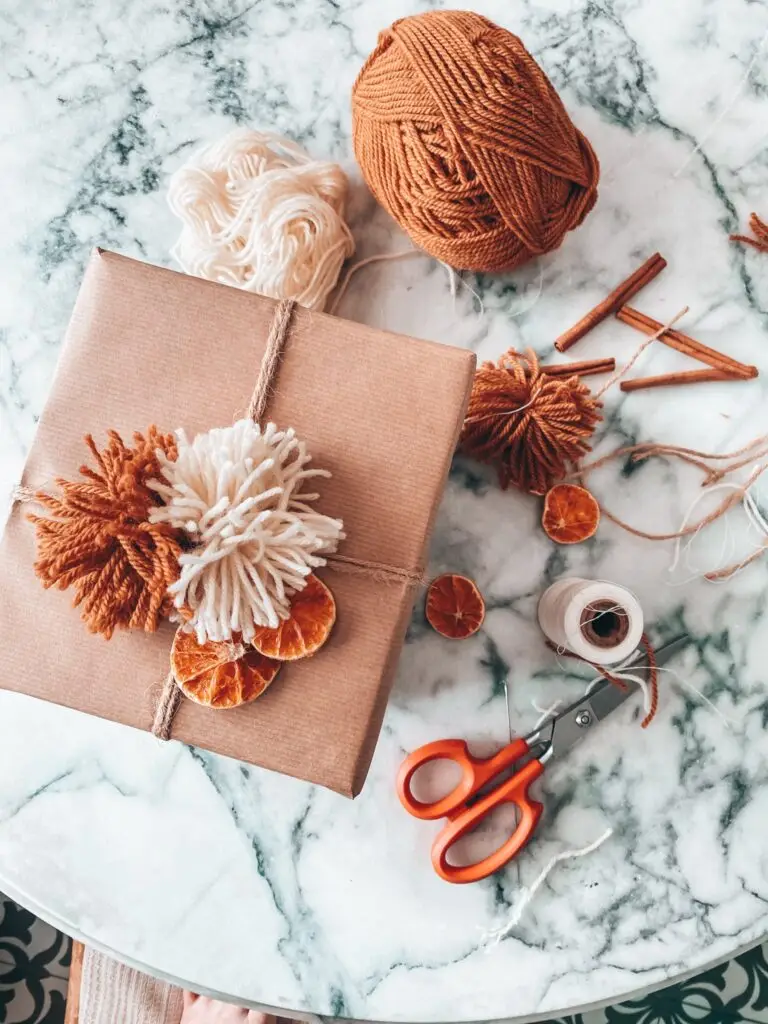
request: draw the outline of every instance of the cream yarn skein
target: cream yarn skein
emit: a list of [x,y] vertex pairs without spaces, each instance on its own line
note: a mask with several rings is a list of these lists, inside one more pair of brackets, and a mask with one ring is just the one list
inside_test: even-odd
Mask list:
[[354,243],[343,214],[349,181],[341,168],[332,162],[314,160],[301,146],[274,133],[239,128],[198,152],[170,178],[168,204],[183,223],[181,235],[170,252],[186,273],[278,299],[292,298],[305,307],[322,310],[337,281],[342,265],[354,252]]

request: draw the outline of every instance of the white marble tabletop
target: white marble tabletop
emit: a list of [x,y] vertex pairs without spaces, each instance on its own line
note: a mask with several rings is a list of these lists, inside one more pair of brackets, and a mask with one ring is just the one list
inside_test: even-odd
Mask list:
[[[671,546],[634,539],[604,522],[594,542],[567,550],[550,544],[538,527],[539,502],[498,488],[490,474],[457,460],[442,506],[431,552],[431,571],[463,570],[478,581],[490,608],[481,633],[452,646],[415,615],[368,783],[357,801],[9,693],[0,694],[0,887],[66,930],[160,974],[242,1001],[332,1016],[411,1021],[546,1017],[671,981],[762,937],[768,923],[767,568],[763,560],[720,586],[695,578],[745,538],[742,512],[695,541],[693,565],[670,574]],[[425,258],[385,264],[361,275],[342,306],[343,316],[497,355],[510,345],[548,352],[552,339],[654,250],[671,265],[643,295],[641,307],[662,319],[688,304],[687,327],[702,340],[761,366],[758,381],[608,397],[600,451],[629,440],[658,440],[724,450],[767,430],[768,258],[727,242],[753,209],[768,215],[768,5],[762,0],[482,0],[468,5],[518,32],[548,72],[603,164],[598,207],[559,251],[503,278],[467,276],[454,298],[446,271]],[[116,4],[107,0],[0,3],[0,190],[4,197],[0,246],[0,480],[5,495],[17,480],[53,375],[58,349],[88,251],[98,244],[167,265],[177,227],[164,202],[168,177],[192,148],[239,124],[276,128],[352,169],[348,94],[356,71],[386,21],[431,6],[422,0],[197,0]],[[548,582],[565,573],[613,579],[636,591],[657,639],[687,629],[694,641],[676,666],[711,704],[666,675],[658,719],[644,732],[631,706],[549,773],[542,787],[547,811],[539,836],[512,866],[482,884],[450,887],[432,873],[427,852],[435,827],[408,818],[397,802],[392,781],[403,754],[422,742],[454,734],[501,744],[508,737],[503,680],[509,683],[513,722],[522,731],[538,717],[531,704],[578,693],[579,679],[544,648],[534,620],[537,597]],[[677,527],[700,481],[679,465],[659,461],[629,475],[616,465],[593,480],[604,503],[649,529]],[[355,180],[351,212],[360,256],[405,248],[406,241]],[[555,853],[589,843],[609,826],[614,834],[592,856],[558,865],[504,942],[491,942],[525,889]],[[630,329],[611,322],[580,343],[576,358],[631,354],[638,340]],[[642,357],[646,373],[684,365],[682,356],[656,349]],[[31,622],[29,641],[45,643],[45,622]]]

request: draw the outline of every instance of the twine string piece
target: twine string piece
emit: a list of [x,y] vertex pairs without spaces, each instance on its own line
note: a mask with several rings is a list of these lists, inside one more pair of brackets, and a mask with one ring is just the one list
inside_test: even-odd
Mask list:
[[287,342],[290,324],[296,304],[293,299],[282,300],[277,304],[271,325],[257,379],[248,407],[247,414],[255,423],[261,423],[268,401],[271,396],[277,371]]
[[[707,475],[702,485],[706,487],[718,482],[731,473],[763,457],[768,454],[767,437],[761,436],[734,452],[726,453],[709,453],[672,445],[650,443],[619,448],[589,463],[581,464],[571,477],[583,481],[588,474],[618,458],[629,456],[634,461],[640,461],[655,456],[673,456],[695,466]],[[656,533],[640,529],[626,522],[600,504],[602,515],[628,533],[639,538],[655,541],[677,540],[697,534],[704,528],[722,517],[733,507],[744,501],[750,489],[768,468],[768,462],[756,464],[744,485],[738,485],[709,513],[693,523],[688,522],[690,512],[679,529],[672,532]],[[706,459],[725,461],[732,460],[730,465],[715,469],[706,465]],[[751,453],[744,458],[738,458],[746,453]]]
[[173,671],[168,671],[157,705],[152,727],[152,733],[158,738],[162,740],[170,739],[173,720],[181,702],[182,692],[178,686]]
[[688,312],[689,307],[685,306],[674,317],[655,331],[642,343],[638,347],[628,362],[617,370],[601,387],[595,394],[595,399],[599,399],[631,369],[645,350]]

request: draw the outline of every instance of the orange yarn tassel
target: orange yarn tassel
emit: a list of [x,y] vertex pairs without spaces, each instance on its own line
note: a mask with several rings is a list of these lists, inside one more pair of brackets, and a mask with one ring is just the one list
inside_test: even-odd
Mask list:
[[82,465],[79,472],[86,480],[56,480],[62,496],[37,493],[34,498],[50,515],[29,515],[37,531],[38,557],[34,568],[45,587],[75,588],[75,602],[90,630],[110,638],[116,628],[140,628],[152,633],[173,608],[166,588],[179,576],[180,533],[166,524],[150,524],[148,519],[151,508],[161,503],[148,482],[160,474],[155,449],[160,448],[175,458],[175,441],[172,435],[163,435],[152,425],[146,435],[134,434],[134,448],[127,447],[117,433],[110,430],[108,447],[99,452],[91,435],[84,438],[97,464],[98,471]]
[[526,492],[537,495],[545,495],[552,485],[565,477],[571,466],[590,450],[589,441],[601,417],[600,404],[576,376],[565,378],[552,377],[542,370],[533,351],[521,354],[511,349],[496,364],[487,361],[477,370],[460,441],[460,450],[473,458],[496,467],[502,489],[511,484]]
[[768,253],[768,225],[760,219],[756,213],[752,213],[750,220],[750,227],[755,236],[754,238],[745,235],[737,234],[733,234],[729,236],[731,241],[743,243],[753,247],[763,253]]

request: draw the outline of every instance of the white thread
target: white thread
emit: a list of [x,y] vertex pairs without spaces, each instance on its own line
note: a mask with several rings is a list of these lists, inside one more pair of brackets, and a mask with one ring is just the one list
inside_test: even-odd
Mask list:
[[[688,538],[682,549],[682,553],[686,568],[690,574],[686,579],[669,585],[677,586],[692,582],[701,578],[703,572],[692,564],[693,546],[704,527],[702,522]],[[733,548],[731,531],[728,516],[723,516],[721,521],[723,526],[723,540],[719,555],[716,561],[718,565],[723,564],[726,559],[727,552]],[[754,531],[756,527],[750,516],[746,503],[744,506],[747,513],[748,527]]]
[[453,310],[455,316],[457,313],[457,290],[456,279],[458,275],[454,269],[444,262],[440,261],[447,274],[449,283],[449,290],[453,303]]
[[[570,652],[587,661],[600,665],[617,665],[636,651],[643,631],[643,613],[637,598],[628,589],[606,581],[593,581],[571,577],[558,580],[545,591],[539,602],[537,615],[542,631],[557,648]],[[601,617],[600,605],[605,603],[607,611],[621,612],[627,627],[625,635],[617,634],[614,642],[598,645],[585,629],[587,624]],[[595,610],[594,618],[583,620],[584,612]]]
[[744,498],[744,504],[750,524],[757,532],[768,536],[768,523],[763,516],[750,490],[745,491]]
[[534,881],[530,887],[523,889],[522,893],[513,910],[509,920],[503,925],[487,934],[488,945],[492,947],[496,945],[516,927],[533,898],[557,864],[565,860],[581,858],[595,852],[613,833],[613,828],[608,828],[600,837],[588,845],[580,849],[563,851],[552,858]]
[[534,699],[531,703],[534,709],[540,716],[534,724],[531,731],[536,731],[542,724],[550,719],[563,702],[559,699],[553,702],[548,708],[541,708]]
[[[685,529],[692,514],[699,502],[717,490],[729,490],[733,492],[741,492],[741,502],[751,526],[764,534],[765,538],[764,543],[741,562],[734,566],[727,576],[707,580],[711,582],[721,582],[725,579],[730,579],[744,569],[762,553],[763,548],[768,547],[768,523],[760,512],[751,494],[751,490],[768,467],[767,463],[754,466],[746,482],[742,485],[726,482],[709,486],[693,500],[685,515],[679,533]],[[681,536],[676,537],[672,561],[667,572],[674,572],[679,564],[682,551],[686,553],[686,567],[693,570],[693,575],[681,581],[667,581],[668,586],[682,586],[718,571],[701,572],[694,569],[689,560],[689,552],[692,543],[706,524],[702,522],[693,533],[683,549]],[[720,557],[723,558],[728,537],[727,531]],[[726,532],[728,529],[727,520],[725,520]]]
[[[477,302],[479,308],[478,310],[477,319],[482,320],[485,316],[485,306],[481,295],[471,287],[464,278],[463,272],[457,272],[451,268],[447,264],[443,264],[450,274],[457,278],[459,284],[469,292]],[[456,293],[454,290],[454,311],[456,311]]]
[[703,702],[709,706],[712,711],[720,718],[728,729],[734,728],[738,723],[719,710],[716,705],[691,683],[682,676],[679,672],[674,669],[665,667],[658,667],[657,671],[669,673],[677,679],[678,683],[693,693]]
[[643,695],[643,706],[645,714],[648,715],[651,710],[650,688],[647,680],[642,676],[638,674],[621,671],[612,670],[611,675],[616,679],[635,684]]
[[509,313],[510,318],[516,318],[530,311],[538,302],[542,295],[543,287],[544,267],[542,262],[539,263],[539,275],[536,293],[530,303],[519,310]]
[[346,292],[352,277],[360,270],[367,266],[377,262],[395,260],[417,256],[427,256],[425,252],[415,248],[388,253],[375,254],[358,261],[348,268],[328,311],[331,315],[335,315],[340,303]]
[[333,162],[315,160],[296,143],[272,133],[239,128],[198,152],[171,177],[167,202],[183,223],[182,233],[171,252],[186,273],[279,299],[291,298],[310,309],[323,309],[328,295],[336,285],[342,265],[354,252],[353,238],[343,216],[348,184],[344,171]]
[[744,74],[738,83],[736,89],[724,108],[711,124],[709,129],[680,166],[673,174],[672,179],[676,179],[704,145],[712,136],[719,125],[731,111],[740,97],[752,71],[759,59],[768,37],[768,31],[766,31],[759,44],[755,54],[748,64]]
[[[385,253],[375,254],[358,261],[348,268],[328,311],[331,315],[335,315],[353,276],[360,270],[369,265],[379,262],[394,260],[416,256],[432,258],[427,253],[413,246],[412,248],[391,253]],[[469,291],[479,305],[478,319],[482,319],[485,314],[485,308],[481,295],[477,292],[464,280],[462,275],[447,264],[440,262],[446,272],[449,284],[449,291],[453,301],[454,314],[456,313],[457,283]]]
[[[714,703],[676,670],[668,667],[657,666],[657,673],[667,673],[673,675],[680,684],[692,692],[713,710],[729,729],[733,727],[738,723],[721,712]],[[615,678],[636,683],[643,693],[645,714],[650,711],[650,696],[647,681],[639,675],[623,673],[620,669],[630,666],[626,663],[617,670],[613,669],[611,674]],[[604,676],[598,675],[591,680],[585,689],[584,696],[588,695],[599,683],[606,681]]]
[[148,482],[165,504],[150,513],[150,522],[166,522],[184,531],[196,546],[180,555],[180,578],[168,588],[176,607],[193,612],[186,626],[195,631],[199,642],[229,640],[236,631],[248,642],[257,626],[275,627],[290,615],[290,595],[303,588],[312,569],[326,564],[322,554],[333,552],[344,535],[340,521],[315,512],[311,505],[320,495],[302,490],[308,479],[331,476],[327,471],[306,468],[312,459],[291,428],[280,432],[271,422],[263,430],[250,419],[241,419],[232,426],[198,434],[190,443],[183,430],[177,431],[177,459],[171,460],[161,451],[156,452],[163,479]]
[[[684,516],[678,532],[682,533],[686,528],[694,511],[701,501],[705,499],[714,492],[725,490],[736,491],[743,490],[742,486],[729,482],[724,482],[708,488],[697,495],[691,503]],[[675,571],[679,563],[681,554],[681,543],[684,537],[678,536],[674,542],[673,559],[667,571],[671,573]],[[691,537],[696,538],[704,524],[702,523]]]
[[601,683],[606,682],[604,675],[598,675],[593,678],[589,683],[586,688],[584,692],[584,696],[586,696],[595,689],[596,686]]
[[465,423],[474,423],[486,419],[491,418],[495,419],[504,416],[512,416],[528,408],[537,401],[539,395],[535,395],[526,403],[513,409],[501,412],[496,411],[483,415],[471,417],[467,417]]

